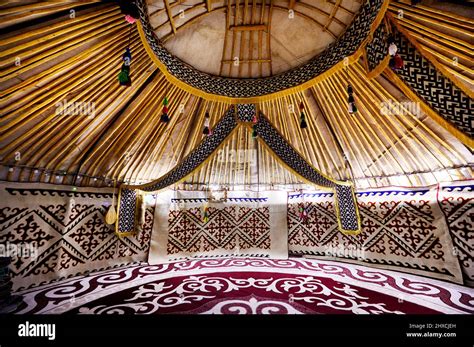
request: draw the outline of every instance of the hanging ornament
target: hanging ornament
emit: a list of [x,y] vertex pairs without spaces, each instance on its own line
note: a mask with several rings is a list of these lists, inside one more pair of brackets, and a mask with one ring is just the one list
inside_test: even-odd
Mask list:
[[123,55],[123,60],[126,65],[130,66],[131,60],[132,62],[132,57],[130,48],[127,47],[124,54]]
[[348,112],[351,114],[357,113],[358,111],[357,107],[356,107],[355,103],[350,103],[348,108]]
[[300,221],[306,224],[307,222],[308,217],[307,212],[304,206],[304,203],[299,206],[299,217]]
[[307,128],[307,124],[306,122],[304,113],[302,111],[300,119],[300,128],[303,129]]
[[169,117],[168,113],[169,111],[167,105],[168,107],[169,102],[167,97],[165,96],[163,100],[163,106],[162,110],[161,121],[165,123],[169,122]]
[[303,129],[307,128],[307,124],[305,118],[304,108],[304,104],[302,101],[299,106],[300,110],[300,128]]
[[258,136],[257,127],[258,119],[256,113],[253,117],[252,122],[253,123],[252,130],[252,138],[257,138]]
[[256,138],[258,137],[257,126],[255,123],[252,127],[252,138]]
[[122,67],[120,72],[118,78],[120,85],[125,86],[131,86],[130,69],[131,62],[132,58],[130,49],[127,47],[122,57],[123,61]]
[[[125,48],[125,52],[122,57],[123,61],[123,63],[118,78],[120,85],[125,86],[131,86],[130,67],[132,59],[131,51],[129,47]],[[129,43],[130,45],[130,41],[129,39]],[[131,31],[130,34],[131,36]]]
[[390,58],[389,65],[392,70],[398,70],[403,68],[404,66],[404,62],[402,58],[397,54],[396,55]]
[[348,95],[348,112],[351,114],[356,113],[358,110],[355,103],[355,99],[353,95],[353,89],[351,85],[348,85],[347,89]]
[[396,54],[398,50],[398,48],[394,42],[393,42],[389,45],[388,49],[389,55],[392,56],[396,55]]
[[106,214],[105,219],[106,223],[110,225],[115,223],[117,219],[117,215],[115,207],[115,179],[114,182],[114,189],[111,206],[109,208]]
[[393,70],[398,70],[403,68],[404,66],[404,62],[403,60],[398,53],[398,48],[395,42],[395,40],[393,36],[389,36],[388,40],[387,38],[387,42],[389,45],[388,50],[389,56],[390,54],[389,67]]
[[130,67],[125,64],[123,64],[120,72],[118,76],[118,78],[120,85],[125,86],[131,86],[130,69]]
[[204,124],[203,135],[208,136],[212,135],[212,131],[210,129],[210,117],[208,112],[207,111],[205,115]]

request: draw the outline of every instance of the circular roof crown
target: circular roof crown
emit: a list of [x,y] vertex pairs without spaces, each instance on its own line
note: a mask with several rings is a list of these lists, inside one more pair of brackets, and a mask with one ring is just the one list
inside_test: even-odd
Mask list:
[[[271,98],[303,89],[314,83],[322,75],[331,72],[330,70],[348,63],[348,59],[356,53],[382,18],[387,4],[385,0],[368,0],[360,7],[359,12],[343,34],[333,42],[320,54],[298,66],[277,74],[265,77],[253,78],[238,78],[221,76],[204,72],[189,64],[170,52],[158,35],[151,24],[148,8],[145,0],[136,0],[140,15],[140,33],[149,54],[170,80],[185,89],[196,94],[209,99],[219,99],[231,102],[251,102]],[[228,20],[226,25],[234,31],[250,31],[264,29],[254,25],[239,25],[231,28]],[[168,3],[164,1],[169,17],[173,18]]]

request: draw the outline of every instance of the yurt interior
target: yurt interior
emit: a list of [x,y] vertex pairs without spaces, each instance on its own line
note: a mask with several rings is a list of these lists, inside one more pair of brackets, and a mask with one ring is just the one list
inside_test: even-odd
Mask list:
[[474,5],[471,1],[391,0],[0,0],[0,346],[65,344],[95,336],[236,335],[255,334],[279,336],[287,334],[356,339],[370,334],[407,345],[418,343],[462,346],[463,337],[474,343],[474,51]]

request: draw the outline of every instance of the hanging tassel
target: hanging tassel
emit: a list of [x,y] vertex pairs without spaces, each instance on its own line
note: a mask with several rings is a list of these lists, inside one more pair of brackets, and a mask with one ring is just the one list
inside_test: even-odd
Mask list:
[[169,102],[167,97],[165,96],[163,100],[163,105],[161,118],[160,118],[163,123],[165,123],[169,122],[169,118],[170,120],[168,113],[169,111],[167,105],[168,107]]
[[348,112],[351,114],[357,113],[358,111],[357,107],[356,107],[355,103],[349,103]]
[[391,57],[389,63],[389,67],[393,70],[398,70],[403,68],[404,66],[404,62],[402,58],[397,54],[396,55]]
[[395,56],[397,54],[398,48],[394,42],[393,42],[389,45],[388,50],[390,56]]
[[162,114],[160,118],[161,122],[165,123],[169,122],[169,116],[166,114]]
[[205,115],[204,124],[203,135],[208,136],[212,135],[211,134],[210,127],[209,129],[210,121],[210,117],[208,112],[207,111]]
[[118,78],[120,85],[125,86],[131,86],[130,68],[132,57],[131,53],[130,48],[127,47],[124,54],[123,55],[122,60],[123,58],[123,64],[120,72]]
[[120,85],[125,86],[131,86],[130,69],[131,68],[124,63],[118,76],[118,78]]
[[348,112],[351,114],[355,113],[358,111],[355,103],[355,99],[353,95],[353,89],[351,85],[348,85],[347,89],[348,95]]
[[307,124],[305,119],[305,115],[304,112],[301,112],[300,123],[300,128],[303,129],[307,128]]
[[395,42],[395,40],[393,36],[392,35],[388,37],[387,42],[389,44],[388,51],[389,56],[390,54],[389,67],[393,70],[398,70],[403,68],[404,66],[404,62],[403,60],[398,53],[398,48]]
[[253,126],[252,127],[252,138],[257,138],[258,136],[257,127],[258,119],[256,114],[255,114],[252,119]]
[[404,62],[402,58],[397,54],[394,57],[394,69],[397,70],[402,69],[404,66]]
[[115,207],[115,179],[114,181],[114,188],[111,205],[110,206],[106,214],[105,219],[106,223],[110,225],[114,224],[116,222],[117,218],[117,213]]
[[132,34],[132,26],[130,26],[129,37],[128,45],[122,57],[123,62],[120,73],[119,73],[118,77],[119,83],[120,85],[129,87],[132,83],[130,75],[130,69],[132,58],[130,47],[130,45]]
[[299,210],[299,217],[300,221],[304,223],[305,225],[307,222],[308,217],[307,215],[306,208],[305,210],[304,205],[300,205]]
[[257,126],[255,123],[252,127],[252,138],[256,138],[258,137]]
[[124,54],[123,55],[123,64],[129,67],[131,65],[132,57],[130,48],[127,47]]
[[307,128],[307,124],[305,118],[304,107],[304,103],[301,101],[299,105],[300,113],[300,128],[303,129]]
[[203,222],[206,223],[209,221],[209,209],[207,205],[207,203],[204,207],[203,216]]

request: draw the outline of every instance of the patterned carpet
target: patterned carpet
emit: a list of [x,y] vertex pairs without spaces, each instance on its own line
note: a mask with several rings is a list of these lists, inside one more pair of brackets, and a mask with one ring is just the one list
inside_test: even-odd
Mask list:
[[153,266],[141,265],[98,273],[66,280],[61,282],[17,293],[22,294],[25,302],[15,313],[84,314],[168,314],[172,313],[199,314],[322,314],[328,313],[345,314],[391,314],[474,313],[474,293],[472,289],[449,283],[417,276],[376,269],[355,265],[314,259],[292,258],[285,260],[221,258],[217,259],[197,259]]

